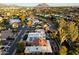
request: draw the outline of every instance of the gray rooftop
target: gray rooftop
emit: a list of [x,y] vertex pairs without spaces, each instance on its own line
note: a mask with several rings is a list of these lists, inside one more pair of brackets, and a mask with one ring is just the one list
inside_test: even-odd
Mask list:
[[6,39],[9,35],[10,37],[14,34],[10,31],[12,30],[4,30],[6,31],[1,31],[1,38],[4,39]]

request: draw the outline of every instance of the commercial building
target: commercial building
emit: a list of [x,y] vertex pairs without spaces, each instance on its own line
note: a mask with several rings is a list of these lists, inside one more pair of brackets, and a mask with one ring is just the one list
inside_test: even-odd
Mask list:
[[45,34],[39,33],[35,32],[37,33],[33,32],[31,33],[29,33],[28,36],[27,41],[30,42],[31,42],[36,39],[40,38],[44,38],[45,40]]
[[46,38],[45,31],[42,29],[36,29],[38,30],[34,30],[37,32],[33,32],[28,34],[28,38],[27,38],[26,42],[30,43],[30,45],[26,45],[26,47],[24,53],[27,54],[34,54],[47,53],[52,53],[52,50],[49,40],[46,40]]
[[47,46],[38,46],[40,45],[36,46],[26,46],[24,53],[27,54],[32,54],[30,53],[34,54],[38,54],[43,53],[43,54],[46,53],[52,53],[52,50],[48,39],[47,42]]
[[39,29],[35,30],[35,32],[32,32],[28,34],[28,36],[27,41],[30,42],[36,39],[41,38],[46,39],[46,35],[44,30],[42,29]]

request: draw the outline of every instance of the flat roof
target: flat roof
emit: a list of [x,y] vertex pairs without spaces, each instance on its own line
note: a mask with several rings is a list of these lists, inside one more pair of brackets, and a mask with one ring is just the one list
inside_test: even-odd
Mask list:
[[10,31],[12,30],[4,30],[6,31],[1,31],[1,35],[0,33],[1,38],[2,38],[6,39],[8,36],[12,36],[14,34]]
[[[29,33],[28,36],[27,41],[29,41],[30,42],[34,40],[37,38],[44,38],[44,40],[46,36],[45,33],[44,33],[32,32],[33,33]],[[31,40],[31,41],[30,41],[30,40]]]
[[49,40],[47,40],[48,46],[26,46],[25,51],[23,52],[28,53],[39,52],[52,53],[52,50]]

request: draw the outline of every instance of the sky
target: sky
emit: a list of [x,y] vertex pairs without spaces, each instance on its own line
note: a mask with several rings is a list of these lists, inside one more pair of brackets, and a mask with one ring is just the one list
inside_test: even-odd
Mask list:
[[79,1],[79,0],[0,0],[0,3],[78,3]]
[[[79,6],[79,3],[45,3],[48,4],[50,6]],[[3,3],[1,4],[12,5],[25,6],[37,6],[38,4],[42,4],[40,3]]]
[[22,6],[35,6],[41,3],[46,3],[50,6],[79,6],[79,2],[78,4],[79,0],[0,0],[0,3],[5,4],[11,5],[12,4]]
[[[75,4],[71,3],[46,3],[50,6],[79,6],[79,3],[73,3]],[[25,3],[27,4],[23,3],[25,4],[21,3],[23,4],[17,4],[15,5],[24,6],[35,6],[41,3]]]

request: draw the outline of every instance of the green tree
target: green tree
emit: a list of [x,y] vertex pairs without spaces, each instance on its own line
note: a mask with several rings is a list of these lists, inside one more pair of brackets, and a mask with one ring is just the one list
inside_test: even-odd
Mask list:
[[58,32],[60,40],[61,40],[61,45],[65,40],[67,35],[66,30],[66,26],[67,22],[65,21],[63,17],[59,18],[57,21],[59,24]]
[[25,44],[24,42],[18,42],[17,45],[17,53],[21,53],[24,52]]
[[71,37],[72,41],[76,41],[76,40],[78,37],[78,27],[74,25],[76,24],[73,22],[68,22],[68,28],[67,32],[68,30],[68,35]]

